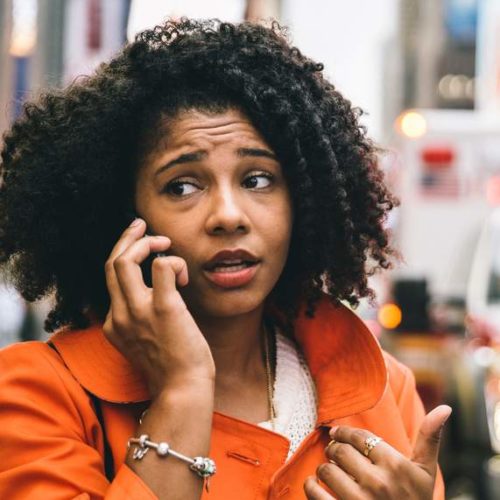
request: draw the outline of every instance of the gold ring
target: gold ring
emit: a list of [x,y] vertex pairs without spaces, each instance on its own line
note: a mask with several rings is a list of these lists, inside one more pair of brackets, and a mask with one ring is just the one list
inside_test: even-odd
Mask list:
[[364,456],[369,457],[370,452],[382,441],[382,438],[381,438],[377,436],[373,436],[365,439],[365,446],[364,453],[363,451]]

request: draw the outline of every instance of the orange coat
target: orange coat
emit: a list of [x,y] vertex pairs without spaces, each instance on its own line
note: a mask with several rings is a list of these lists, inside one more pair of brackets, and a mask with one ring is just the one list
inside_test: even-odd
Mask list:
[[[59,331],[51,339],[60,355],[41,341],[17,344],[0,351],[0,498],[11,499],[152,499],[157,498],[139,477],[124,463],[128,438],[135,435],[139,416],[147,405],[148,395],[144,382],[123,356],[108,343],[98,325],[84,331]],[[365,428],[380,436],[405,455],[410,456],[424,412],[410,370],[382,351],[376,340],[358,318],[345,307],[334,307],[325,300],[320,304],[314,320],[301,316],[295,324],[295,336],[303,350],[316,385],[319,400],[317,425],[289,461],[285,462],[289,444],[285,437],[251,423],[214,412],[210,455],[217,463],[217,472],[210,482],[210,493],[203,492],[203,499],[304,499],[303,482],[325,460],[324,449],[329,440],[328,431],[331,426],[344,424]],[[114,460],[116,476],[111,484],[106,479],[103,468],[104,447],[102,430],[88,394],[83,388],[101,398],[104,423]],[[435,500],[445,498],[442,478],[439,474],[434,495]]]

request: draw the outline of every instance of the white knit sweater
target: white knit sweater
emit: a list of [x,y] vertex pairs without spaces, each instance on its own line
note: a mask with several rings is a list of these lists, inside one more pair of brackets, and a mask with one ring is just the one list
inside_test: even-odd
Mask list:
[[[275,411],[274,431],[290,439],[290,445],[287,460],[292,456],[306,436],[313,430],[317,419],[317,398],[315,386],[303,355],[294,342],[277,331],[276,338],[276,374],[274,384],[273,404]],[[257,425],[272,430],[271,421],[265,421]]]

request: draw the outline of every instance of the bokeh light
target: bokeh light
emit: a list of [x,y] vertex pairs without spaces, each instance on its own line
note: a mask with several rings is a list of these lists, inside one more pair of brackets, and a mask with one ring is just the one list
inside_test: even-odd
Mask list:
[[427,129],[427,124],[425,118],[419,113],[415,111],[405,111],[397,120],[397,125],[399,132],[408,137],[413,138],[417,138],[422,136],[426,133]]
[[400,324],[402,320],[402,311],[397,305],[392,303],[389,303],[384,305],[379,309],[378,314],[378,318],[379,322],[384,328],[389,329],[393,329],[397,328]]

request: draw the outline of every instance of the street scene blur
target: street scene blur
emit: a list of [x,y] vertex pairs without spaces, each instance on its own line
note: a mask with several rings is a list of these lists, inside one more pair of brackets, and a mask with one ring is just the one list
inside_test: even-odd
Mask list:
[[[373,276],[371,285],[377,293],[377,302],[364,301],[356,311],[385,348],[413,370],[424,405],[428,410],[443,402],[453,407],[453,414],[446,427],[440,461],[449,499],[500,499],[500,0],[329,0],[210,0],[1,0],[0,5],[0,133],[4,132],[21,112],[23,103],[47,88],[63,87],[93,70],[141,31],[171,17],[217,18],[229,21],[276,19],[289,27],[291,39],[305,54],[324,64],[326,75],[347,98],[366,112],[362,119],[370,137],[380,146],[380,160],[388,183],[402,203],[386,221],[402,259],[392,270]],[[30,304],[22,299],[5,277],[0,276],[0,347],[19,341],[48,338],[42,325],[50,307],[50,297]]]

